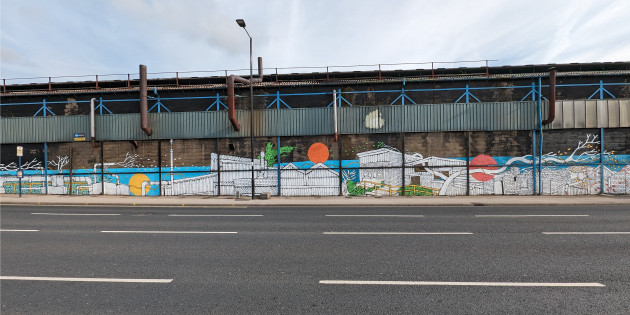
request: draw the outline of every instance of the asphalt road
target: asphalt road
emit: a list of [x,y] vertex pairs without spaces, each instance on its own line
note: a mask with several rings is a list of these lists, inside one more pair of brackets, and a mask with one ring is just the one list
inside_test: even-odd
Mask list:
[[31,314],[141,313],[286,314],[322,313],[329,314],[520,314],[630,314],[630,206],[568,207],[327,207],[171,208],[36,206],[1,206],[0,282],[2,314],[26,313]]

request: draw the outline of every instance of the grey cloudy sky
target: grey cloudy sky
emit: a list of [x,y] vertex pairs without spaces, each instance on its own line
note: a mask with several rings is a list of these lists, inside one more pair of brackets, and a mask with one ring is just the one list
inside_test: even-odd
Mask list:
[[[146,64],[150,72],[240,69],[249,68],[249,42],[245,33],[234,21],[238,18],[246,19],[248,31],[254,39],[254,55],[264,57],[265,66],[270,68],[469,60],[498,59],[493,65],[618,61],[630,61],[630,0],[434,0],[292,0],[222,0],[0,0],[1,20],[1,78],[15,78],[98,74],[137,73],[139,64]],[[291,72],[318,71],[305,69]]]

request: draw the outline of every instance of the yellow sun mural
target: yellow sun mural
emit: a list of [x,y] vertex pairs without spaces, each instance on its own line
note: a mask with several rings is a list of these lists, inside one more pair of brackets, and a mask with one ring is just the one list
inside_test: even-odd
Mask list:
[[145,194],[151,189],[150,182],[150,181],[147,175],[143,174],[135,174],[130,178],[129,183],[129,191],[134,195],[142,195],[142,186],[144,182],[147,182],[145,189]]

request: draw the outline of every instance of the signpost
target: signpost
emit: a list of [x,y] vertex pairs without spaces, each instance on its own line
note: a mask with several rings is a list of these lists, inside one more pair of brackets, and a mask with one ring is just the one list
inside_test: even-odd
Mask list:
[[18,189],[19,191],[19,197],[21,197],[22,193],[22,181],[23,173],[21,167],[21,161],[23,154],[23,147],[21,146],[17,146],[18,166],[18,170],[16,175],[17,175],[19,183]]

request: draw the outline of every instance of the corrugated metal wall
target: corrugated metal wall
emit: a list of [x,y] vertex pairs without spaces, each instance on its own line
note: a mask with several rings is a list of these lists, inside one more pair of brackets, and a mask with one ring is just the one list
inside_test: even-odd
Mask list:
[[90,126],[89,116],[50,116],[46,117],[30,117],[8,118],[0,118],[1,131],[0,140],[1,143],[31,143],[54,142],[62,142],[73,141],[74,133],[84,133],[89,138]]
[[505,103],[476,103],[430,104],[399,106],[372,106],[350,107],[340,108],[340,133],[347,134],[376,133],[450,131],[479,130],[529,130],[536,127],[536,102],[507,102]]
[[[346,134],[480,130],[529,130],[537,128],[536,102],[507,102],[503,103],[467,103],[394,106],[360,106],[339,108],[339,133]],[[229,122],[226,111],[209,112],[149,113],[149,124],[155,133],[150,137],[146,136],[140,128],[139,114],[98,115],[96,119],[97,140],[137,140],[160,139],[249,137],[250,130],[249,111],[237,111],[236,115],[241,127],[241,132],[235,132]],[[72,142],[74,133],[84,133],[89,138],[89,116],[50,116],[43,117],[0,118],[2,143]],[[302,136],[333,134],[333,108],[301,108],[294,109],[254,110],[254,136]],[[630,100],[577,100],[556,102],[556,120],[545,129],[630,127]],[[547,115],[548,103],[543,102],[543,120]]]
[[[609,128],[630,127],[630,100],[624,99],[608,99],[604,100],[568,100],[556,102],[556,117],[554,121],[551,125],[552,129],[592,128]],[[547,109],[547,104],[545,104],[545,114]]]

